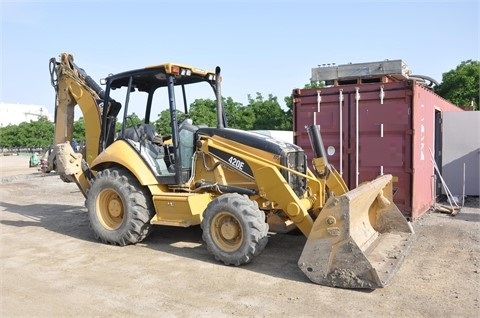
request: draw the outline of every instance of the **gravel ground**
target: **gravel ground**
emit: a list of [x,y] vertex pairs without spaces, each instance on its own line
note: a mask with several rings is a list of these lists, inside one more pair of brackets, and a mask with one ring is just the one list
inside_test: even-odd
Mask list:
[[158,226],[145,241],[134,246],[116,247],[96,242],[89,227],[83,196],[73,183],[64,183],[54,174],[43,175],[35,168],[28,168],[28,157],[0,157],[0,226],[1,294],[0,317],[141,317],[145,316],[172,317],[427,317],[480,317],[480,211],[477,198],[467,198],[467,205],[455,216],[430,211],[413,223],[417,238],[403,264],[388,287],[371,291],[339,289],[315,285],[306,278],[296,265],[306,239],[300,235],[271,235],[266,250],[250,264],[240,267],[225,266],[215,261],[203,244],[200,227],[178,228]]

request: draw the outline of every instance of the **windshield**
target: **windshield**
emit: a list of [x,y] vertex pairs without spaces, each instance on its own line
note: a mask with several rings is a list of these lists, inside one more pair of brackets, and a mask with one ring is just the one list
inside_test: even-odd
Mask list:
[[[154,122],[160,120],[162,116],[165,112],[169,113],[171,102],[181,117],[188,114],[190,105],[197,100],[206,99],[211,99],[215,100],[215,76],[213,72],[203,70],[195,68],[185,68],[170,64],[165,64],[157,66],[123,73],[110,77],[110,89],[109,96],[119,102],[123,105],[123,117],[120,121],[127,119],[127,125],[134,124],[130,118],[144,122]],[[173,81],[172,91],[172,98],[169,93],[168,80],[170,76]]]

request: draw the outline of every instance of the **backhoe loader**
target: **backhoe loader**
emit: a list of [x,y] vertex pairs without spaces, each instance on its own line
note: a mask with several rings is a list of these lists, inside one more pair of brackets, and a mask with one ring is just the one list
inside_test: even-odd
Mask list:
[[[258,133],[229,128],[222,101],[220,68],[211,71],[177,63],[167,63],[110,75],[103,80],[105,90],[75,64],[72,54],[62,53],[59,58],[50,60],[51,80],[56,92],[55,131],[55,148],[49,160],[50,167],[66,179],[75,181],[86,199],[90,225],[96,238],[102,242],[121,246],[140,242],[146,238],[155,224],[185,227],[200,225],[206,247],[216,260],[228,265],[242,265],[250,262],[264,250],[270,233],[298,229],[308,238],[297,265],[313,283],[334,287],[375,289],[386,286],[391,280],[411,246],[414,236],[412,227],[392,201],[392,175],[383,175],[350,191],[335,168],[328,163],[318,126],[306,126],[315,155],[310,169],[303,149],[294,144],[286,143]],[[216,127],[207,127],[188,118],[187,88],[204,85],[212,92],[216,102]],[[75,105],[81,109],[85,123],[86,148],[78,154],[71,146]],[[162,136],[151,123],[151,115],[167,102],[170,116],[171,136]],[[145,114],[142,124],[128,127],[129,112],[139,101],[138,94],[143,96]],[[177,99],[183,99],[183,110],[187,119],[179,121],[177,109]],[[115,132],[116,121],[123,123],[121,129]]]

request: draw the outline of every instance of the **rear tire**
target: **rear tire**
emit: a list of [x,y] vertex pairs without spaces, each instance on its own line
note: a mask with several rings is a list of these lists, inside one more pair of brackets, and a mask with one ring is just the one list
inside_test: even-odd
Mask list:
[[201,227],[203,231],[202,237],[206,244],[208,250],[214,255],[215,259],[229,265],[240,265],[248,263],[263,251],[268,241],[268,225],[265,221],[265,216],[264,212],[258,209],[258,205],[247,197],[236,193],[222,195],[210,202],[204,212]]
[[86,206],[88,210],[90,225],[97,239],[104,243],[123,246],[137,243],[145,239],[152,230],[152,226],[149,222],[153,216],[154,212],[151,196],[148,190],[140,184],[137,180],[128,170],[121,168],[110,168],[99,172],[93,181],[87,195]]

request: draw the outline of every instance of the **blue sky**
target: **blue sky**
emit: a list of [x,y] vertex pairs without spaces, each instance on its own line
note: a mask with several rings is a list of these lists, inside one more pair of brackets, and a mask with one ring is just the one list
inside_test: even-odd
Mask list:
[[265,1],[80,1],[0,1],[1,21],[1,89],[0,102],[43,105],[53,114],[55,93],[49,82],[48,60],[64,51],[74,54],[76,63],[97,81],[109,74],[171,61],[212,69],[218,65],[222,67],[223,79],[222,94],[247,105],[247,96],[259,92],[265,97],[272,93],[283,104],[283,98],[309,81],[312,68],[319,64],[334,63],[339,64],[401,59],[405,61],[413,73],[432,77],[440,82],[443,73],[455,68],[462,61],[470,59],[479,60],[479,1],[473,1]]

